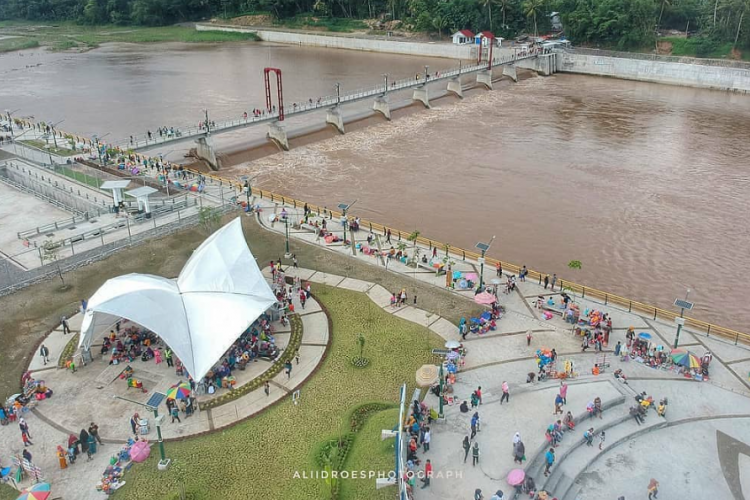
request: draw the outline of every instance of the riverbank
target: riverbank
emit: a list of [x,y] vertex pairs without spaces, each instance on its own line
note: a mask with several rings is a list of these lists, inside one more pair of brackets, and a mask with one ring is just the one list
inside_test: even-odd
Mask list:
[[17,51],[32,48],[43,47],[53,51],[86,51],[96,48],[105,43],[121,42],[126,43],[154,43],[169,42],[206,43],[256,41],[260,38],[250,33],[203,30],[199,31],[186,26],[148,27],[124,26],[85,26],[69,23],[57,23],[53,25],[42,25],[37,23],[15,22],[1,22],[0,27],[0,53]]
[[205,24],[197,23],[195,29],[199,32],[219,32],[254,34],[262,41],[313,47],[342,49],[428,57],[435,57],[468,60],[477,58],[476,45],[455,45],[449,42],[440,43],[434,42],[419,42],[384,36],[364,36],[360,34],[352,35],[336,33],[324,33],[281,30],[266,28],[246,27],[216,24]]

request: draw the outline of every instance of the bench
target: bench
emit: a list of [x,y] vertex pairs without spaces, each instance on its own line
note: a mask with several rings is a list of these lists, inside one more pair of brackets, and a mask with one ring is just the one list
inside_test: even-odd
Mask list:
[[554,314],[558,315],[563,316],[564,311],[560,309],[550,306],[546,305],[548,304],[543,304],[542,309],[544,311],[548,311]]
[[303,223],[299,225],[300,229],[302,229],[310,231],[314,233],[317,233],[318,229],[316,226],[306,223]]
[[429,263],[425,263],[421,261],[418,261],[417,264],[418,267],[430,270],[431,271],[436,273],[436,276],[440,276],[441,274],[445,274],[445,266],[441,265],[441,266],[436,268],[431,264]]

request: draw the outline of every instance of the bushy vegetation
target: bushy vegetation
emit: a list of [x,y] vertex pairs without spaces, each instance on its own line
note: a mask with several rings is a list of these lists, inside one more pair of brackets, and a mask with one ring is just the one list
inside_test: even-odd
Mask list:
[[241,33],[214,31],[198,31],[189,27],[178,26],[148,27],[104,25],[100,26],[80,25],[68,22],[53,25],[35,26],[28,22],[0,23],[0,34],[6,34],[14,37],[0,41],[0,52],[33,48],[41,46],[57,51],[74,49],[81,50],[96,48],[102,43],[113,42],[135,43],[172,42],[200,43],[207,42],[227,42],[251,40],[258,40],[254,33]]

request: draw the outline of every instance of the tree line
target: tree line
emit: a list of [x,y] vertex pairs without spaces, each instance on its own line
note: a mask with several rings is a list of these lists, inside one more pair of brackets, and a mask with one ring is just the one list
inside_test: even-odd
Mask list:
[[0,19],[19,19],[37,21],[73,21],[84,24],[129,24],[155,26],[205,19],[216,16],[229,17],[248,13],[267,12],[279,21],[301,15],[331,18],[398,20],[408,28],[442,35],[460,29],[489,30],[507,38],[524,33],[546,33],[550,28],[550,13],[559,12],[565,35],[575,43],[624,48],[641,48],[653,45],[658,30],[674,30],[698,35],[707,52],[716,43],[730,43],[736,46],[750,47],[750,0],[0,0]]

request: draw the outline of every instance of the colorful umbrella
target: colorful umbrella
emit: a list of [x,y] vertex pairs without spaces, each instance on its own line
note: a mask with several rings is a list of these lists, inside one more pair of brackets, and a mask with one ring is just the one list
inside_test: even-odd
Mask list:
[[190,385],[186,382],[179,382],[179,383],[169,388],[166,393],[168,399],[186,399],[190,396],[191,390]]
[[148,442],[144,441],[138,441],[132,445],[130,451],[130,456],[133,461],[139,463],[145,461],[149,456],[151,451]]
[[22,494],[16,500],[47,500],[51,493],[51,489],[50,484],[46,483],[38,483],[23,490]]
[[417,384],[421,387],[428,387],[438,382],[439,378],[438,367],[434,365],[423,365],[418,371],[417,369],[416,378]]
[[454,340],[449,340],[445,343],[445,347],[449,349],[456,349],[460,348],[460,344],[458,341]]
[[513,469],[508,473],[507,480],[508,484],[512,486],[516,486],[522,484],[525,478],[525,473],[523,469]]
[[683,349],[675,349],[671,351],[670,355],[672,359],[675,364],[689,368],[699,368],[701,365],[699,358],[690,352]]
[[482,305],[488,305],[492,304],[498,300],[494,295],[487,292],[483,292],[478,294],[474,297],[475,302]]
[[639,332],[638,336],[640,339],[649,340],[653,337],[652,336],[650,333],[644,332]]

